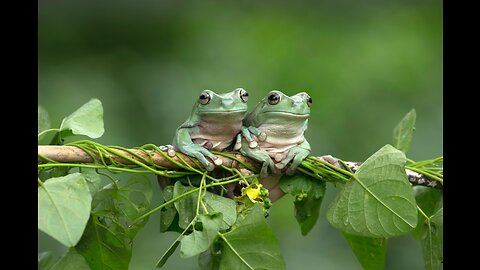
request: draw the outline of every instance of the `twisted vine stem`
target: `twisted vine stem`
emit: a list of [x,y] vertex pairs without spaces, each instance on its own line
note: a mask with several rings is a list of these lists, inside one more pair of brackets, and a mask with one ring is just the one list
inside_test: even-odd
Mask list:
[[[93,168],[98,169],[106,169],[113,173],[123,172],[150,173],[166,177],[173,178],[196,174],[204,174],[205,170],[194,158],[177,152],[175,157],[171,157],[152,143],[137,148],[129,149],[118,146],[105,146],[89,140],[81,140],[62,146],[49,145],[45,146],[38,146],[38,168],[41,169],[64,166]],[[297,171],[324,181],[346,183],[360,167],[361,162],[345,162],[338,159],[338,164],[333,165],[319,157],[310,156],[302,162]],[[415,162],[409,159],[405,167],[408,180],[414,185],[419,185],[443,189],[443,168],[438,165],[443,161],[443,156],[435,159]],[[226,169],[230,168],[237,173],[244,169],[258,173],[259,163],[235,152],[227,153],[213,152],[222,160],[222,168]],[[207,178],[215,182],[219,182],[226,179],[218,179],[207,174]]]

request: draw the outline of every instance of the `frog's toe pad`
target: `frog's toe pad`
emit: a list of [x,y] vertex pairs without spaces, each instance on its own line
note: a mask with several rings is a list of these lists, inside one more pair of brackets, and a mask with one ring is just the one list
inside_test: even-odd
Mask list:
[[215,168],[214,164],[210,163],[206,166],[206,169],[209,171],[213,171]]
[[171,149],[168,149],[167,154],[171,157],[175,157],[176,153],[175,154],[175,150]]
[[258,137],[259,141],[265,141],[267,137],[267,136],[265,132],[261,132]]
[[281,170],[286,166],[284,164],[280,163],[276,163],[275,166],[277,169]]
[[258,143],[255,141],[251,141],[248,143],[250,148],[254,148],[258,146]]
[[241,147],[242,146],[241,143],[235,143],[234,148],[234,150],[239,150]]
[[223,164],[223,160],[219,158],[218,158],[214,160],[214,164],[217,166],[219,166]]

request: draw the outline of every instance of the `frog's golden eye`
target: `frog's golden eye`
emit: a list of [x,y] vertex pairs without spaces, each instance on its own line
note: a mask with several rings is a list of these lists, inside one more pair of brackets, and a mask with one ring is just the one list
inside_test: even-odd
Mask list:
[[312,98],[309,96],[307,96],[307,105],[310,107],[313,102]]
[[280,96],[279,94],[274,92],[275,93],[271,93],[268,97],[268,100],[269,104],[273,105],[277,104],[280,100]]
[[204,105],[208,104],[209,103],[211,99],[210,95],[206,92],[204,92],[200,95],[199,100],[199,102]]
[[240,97],[241,99],[245,104],[248,100],[248,92],[246,90],[242,89],[240,91]]

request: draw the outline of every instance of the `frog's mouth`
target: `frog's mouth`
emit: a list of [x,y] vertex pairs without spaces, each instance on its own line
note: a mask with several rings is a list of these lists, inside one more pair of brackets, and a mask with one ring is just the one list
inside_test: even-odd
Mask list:
[[307,113],[295,113],[283,111],[266,111],[263,113],[267,114],[282,115],[286,115],[296,117],[307,117],[311,114]]
[[219,110],[203,111],[199,111],[198,114],[222,114],[239,113],[244,113],[247,111],[245,110],[240,109],[238,110]]

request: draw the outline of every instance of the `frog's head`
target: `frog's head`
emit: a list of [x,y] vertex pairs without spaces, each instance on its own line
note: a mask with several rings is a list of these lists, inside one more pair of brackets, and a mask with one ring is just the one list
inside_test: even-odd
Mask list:
[[242,88],[238,88],[230,92],[222,94],[218,94],[210,90],[205,90],[200,94],[198,99],[194,107],[194,111],[197,115],[202,116],[231,115],[229,114],[246,114],[247,108],[248,92]]
[[275,117],[280,116],[284,118],[298,118],[303,119],[308,117],[310,113],[310,107],[312,103],[312,99],[306,92],[302,92],[295,95],[291,96],[286,95],[280,91],[275,90],[272,91],[261,101],[262,105],[259,113],[267,117]]

